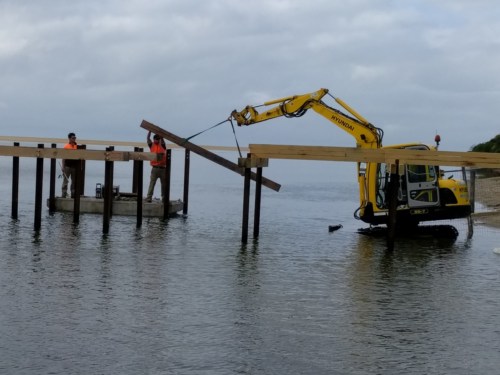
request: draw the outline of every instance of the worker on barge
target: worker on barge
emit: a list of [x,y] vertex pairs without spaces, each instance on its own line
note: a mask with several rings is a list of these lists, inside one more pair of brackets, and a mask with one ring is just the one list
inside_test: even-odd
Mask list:
[[151,142],[151,131],[149,131],[147,135],[147,143],[151,152],[159,154],[163,154],[160,160],[154,160],[150,162],[151,166],[150,182],[146,198],[146,202],[151,202],[153,195],[155,186],[158,179],[160,179],[161,187],[161,191],[162,201],[164,200],[166,185],[166,175],[167,167],[166,150],[166,146],[165,142],[163,138],[157,134],[155,134]]
[[[78,161],[79,160],[73,159],[62,159],[62,167],[63,179],[62,188],[62,197],[67,199],[68,195],[68,187],[69,179],[71,179],[71,184],[70,188],[71,194],[71,198],[74,198],[75,192],[75,183]],[[72,131],[68,135],[68,143],[64,145],[64,149],[68,149],[75,150],[77,149],[76,135]]]

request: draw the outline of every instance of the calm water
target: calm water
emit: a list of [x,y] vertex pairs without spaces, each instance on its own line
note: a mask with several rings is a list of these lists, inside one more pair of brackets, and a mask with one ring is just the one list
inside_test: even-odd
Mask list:
[[[78,226],[72,225],[72,214],[49,215],[44,208],[41,232],[33,233],[33,174],[27,173],[23,179],[19,221],[10,220],[10,171],[7,165],[2,168],[0,232],[0,374],[371,374],[499,374],[500,362],[500,256],[492,250],[500,247],[500,232],[476,225],[473,239],[466,239],[466,223],[458,220],[455,224],[462,234],[455,242],[431,239],[398,240],[395,253],[386,252],[384,239],[366,238],[355,233],[363,224],[352,219],[358,193],[351,177],[318,183],[287,183],[279,193],[264,190],[260,239],[241,245],[242,181],[237,177],[211,177],[208,183],[192,178],[189,216],[169,220],[145,219],[142,228],[136,230],[134,218],[113,217],[109,235],[103,235],[101,216],[83,215]],[[329,234],[328,225],[342,224],[344,228]],[[180,183],[173,187],[172,198],[180,198]]]

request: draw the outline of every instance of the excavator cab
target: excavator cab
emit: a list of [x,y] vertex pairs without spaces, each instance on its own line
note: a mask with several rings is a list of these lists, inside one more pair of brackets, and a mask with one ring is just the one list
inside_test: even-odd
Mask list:
[[[427,165],[402,165],[399,170],[398,178],[399,178],[398,199],[399,205],[406,205],[409,207],[417,207],[433,205],[439,205],[439,193],[436,167]],[[379,209],[386,209],[388,205],[387,202],[387,196],[390,177],[389,170],[389,165],[382,163],[377,165],[376,194],[376,204]]]
[[[448,180],[443,180],[440,175],[439,166],[429,165],[399,165],[399,169],[396,175],[398,179],[398,213],[400,222],[415,225],[422,221],[449,219],[467,216],[470,212],[470,205],[468,201],[466,185],[462,181]],[[381,224],[386,222],[389,203],[389,184],[391,176],[390,172],[391,168],[390,164],[381,163],[377,164],[372,163],[369,167],[373,172],[367,176],[367,186],[374,186],[373,195],[368,194],[366,208],[361,216],[364,221],[373,224]],[[429,146],[412,144],[404,146],[387,146],[391,148],[400,148],[422,150],[427,150]],[[457,187],[461,187],[461,194],[459,198],[455,192]],[[375,184],[369,183],[373,179]]]

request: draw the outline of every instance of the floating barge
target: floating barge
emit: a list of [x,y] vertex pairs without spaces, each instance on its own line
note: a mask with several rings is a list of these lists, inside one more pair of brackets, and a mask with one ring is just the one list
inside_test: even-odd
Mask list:
[[[114,198],[112,202],[112,211],[113,215],[133,216],[137,215],[137,199],[134,197],[123,197],[119,196]],[[105,199],[87,196],[80,196],[80,213],[103,214],[104,206],[104,200]],[[163,202],[159,199],[155,199],[151,202],[143,201],[142,214],[143,217],[163,217],[164,213]],[[74,199],[70,198],[55,197],[54,200],[56,212],[73,212],[74,204]],[[174,216],[183,210],[184,205],[182,200],[171,200],[169,203],[169,215]],[[50,201],[48,198],[47,203],[47,207],[50,207]]]

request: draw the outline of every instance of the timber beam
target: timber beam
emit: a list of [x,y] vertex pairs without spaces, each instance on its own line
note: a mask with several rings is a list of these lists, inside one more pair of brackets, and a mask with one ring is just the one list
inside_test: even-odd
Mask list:
[[398,149],[389,148],[371,149],[338,147],[316,146],[272,145],[270,144],[249,144],[251,158],[288,159],[331,161],[362,162],[370,162],[394,164],[398,159],[400,164],[427,165],[460,166],[483,168],[500,168],[500,153],[470,152],[457,152],[426,150]]
[[[245,174],[245,169],[230,161],[197,145],[190,142],[185,139],[163,129],[145,120],[143,120],[140,127],[159,135],[168,140],[211,161],[235,172],[242,176]],[[262,185],[279,192],[281,185],[269,179],[262,177]],[[251,179],[255,181],[258,176],[253,172],[251,172]]]
[[78,149],[78,150],[59,148],[46,148],[19,146],[0,146],[0,156],[29,157],[39,158],[85,160],[108,161],[153,160],[157,160],[158,156],[156,153],[144,152],[109,151],[95,150],[90,150]]
[[[54,143],[59,144],[66,144],[69,140],[66,138],[58,138],[36,137],[10,136],[0,136],[0,141],[13,142],[42,144],[40,143],[50,144]],[[99,140],[78,138],[78,145],[99,145],[106,146],[129,147],[139,147],[143,148],[145,146],[145,142],[120,141],[114,140]],[[204,145],[200,147],[210,150],[227,151],[237,151],[237,147],[227,146],[222,146]],[[166,149],[178,149],[183,147],[170,143],[166,143]],[[248,152],[248,147],[240,147],[241,151]]]
[[238,158],[238,166],[244,168],[257,168],[268,167],[268,165],[269,159],[248,157],[246,158]]

